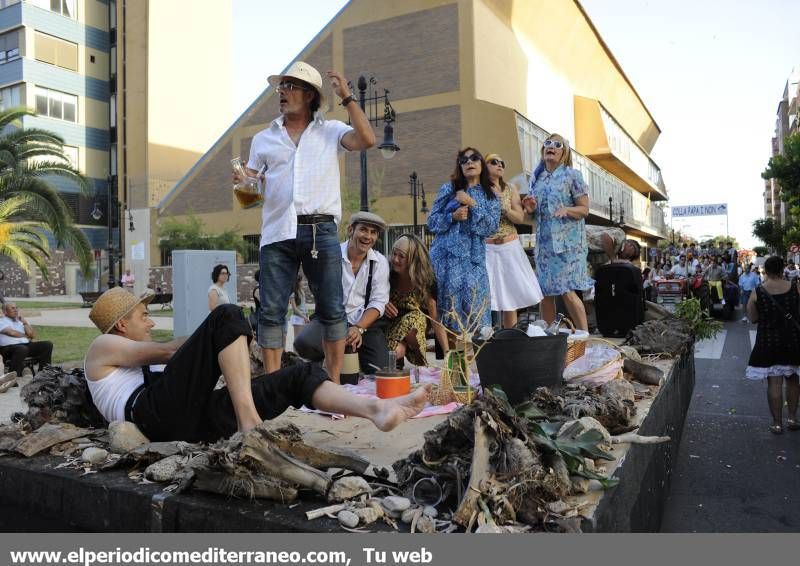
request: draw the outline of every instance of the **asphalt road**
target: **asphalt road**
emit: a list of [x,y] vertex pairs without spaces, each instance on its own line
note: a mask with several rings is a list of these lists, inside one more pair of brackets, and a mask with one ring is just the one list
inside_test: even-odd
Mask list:
[[662,523],[661,532],[797,532],[800,528],[800,432],[784,431],[784,435],[774,435],[767,430],[771,422],[766,397],[766,383],[744,380],[744,374],[755,333],[755,325],[740,323],[741,313],[737,308],[736,322],[725,322],[725,337],[718,337],[717,343],[702,343],[696,352],[696,382]]

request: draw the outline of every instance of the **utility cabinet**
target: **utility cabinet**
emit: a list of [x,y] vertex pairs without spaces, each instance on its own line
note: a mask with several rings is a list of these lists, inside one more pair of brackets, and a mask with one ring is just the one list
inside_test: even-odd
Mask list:
[[211,274],[215,265],[224,263],[231,275],[224,288],[232,303],[237,304],[237,283],[236,252],[223,250],[174,250],[172,254],[173,272],[173,307],[174,337],[190,336],[208,315],[208,291],[212,283]]

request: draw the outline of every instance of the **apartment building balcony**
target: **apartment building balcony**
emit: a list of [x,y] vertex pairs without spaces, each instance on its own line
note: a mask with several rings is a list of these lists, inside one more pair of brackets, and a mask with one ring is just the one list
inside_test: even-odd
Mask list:
[[[609,197],[613,199],[616,219],[620,206],[624,213],[625,228],[636,232],[645,237],[664,239],[668,238],[668,229],[665,217],[665,212],[658,203],[647,197],[617,176],[577,151],[573,150],[573,167],[580,170],[589,188],[589,201],[590,219],[608,220]],[[516,117],[518,137],[524,173],[528,179],[538,163],[542,145],[550,134],[517,112]]]
[[647,153],[622,127],[598,100],[575,96],[575,126],[576,132],[575,149],[613,174],[633,189],[655,201],[668,200],[668,193],[662,178],[660,169]]

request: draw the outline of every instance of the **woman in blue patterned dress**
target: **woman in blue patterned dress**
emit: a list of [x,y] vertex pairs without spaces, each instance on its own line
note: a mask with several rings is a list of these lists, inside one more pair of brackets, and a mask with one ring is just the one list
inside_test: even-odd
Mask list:
[[460,330],[457,320],[449,314],[453,311],[464,326],[473,310],[484,309],[481,326],[491,326],[489,284],[485,256],[485,239],[497,231],[500,217],[500,206],[489,181],[487,166],[482,156],[476,149],[469,147],[458,152],[455,169],[450,182],[442,185],[429,215],[427,228],[436,236],[430,248],[430,255],[438,285],[438,307],[440,321],[453,330]]
[[588,273],[587,264],[587,245],[584,220],[589,214],[588,188],[579,171],[572,168],[571,150],[566,140],[558,134],[551,134],[544,143],[541,155],[542,159],[531,178],[531,194],[523,200],[523,208],[537,220],[535,257],[538,280],[545,297],[541,304],[542,317],[549,323],[555,319],[555,297],[561,295],[570,317],[578,329],[587,330],[588,326],[584,304],[574,291],[590,289],[594,283]]

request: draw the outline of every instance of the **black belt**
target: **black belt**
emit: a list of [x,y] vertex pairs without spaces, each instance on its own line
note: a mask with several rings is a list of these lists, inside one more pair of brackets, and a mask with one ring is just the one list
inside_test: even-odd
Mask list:
[[298,224],[316,224],[328,222],[334,222],[334,216],[326,214],[310,214],[308,215],[298,215],[297,220]]
[[132,415],[132,411],[136,401],[142,392],[147,386],[143,383],[134,390],[129,397],[125,405],[124,410],[124,417],[126,421],[130,422],[134,422]]

